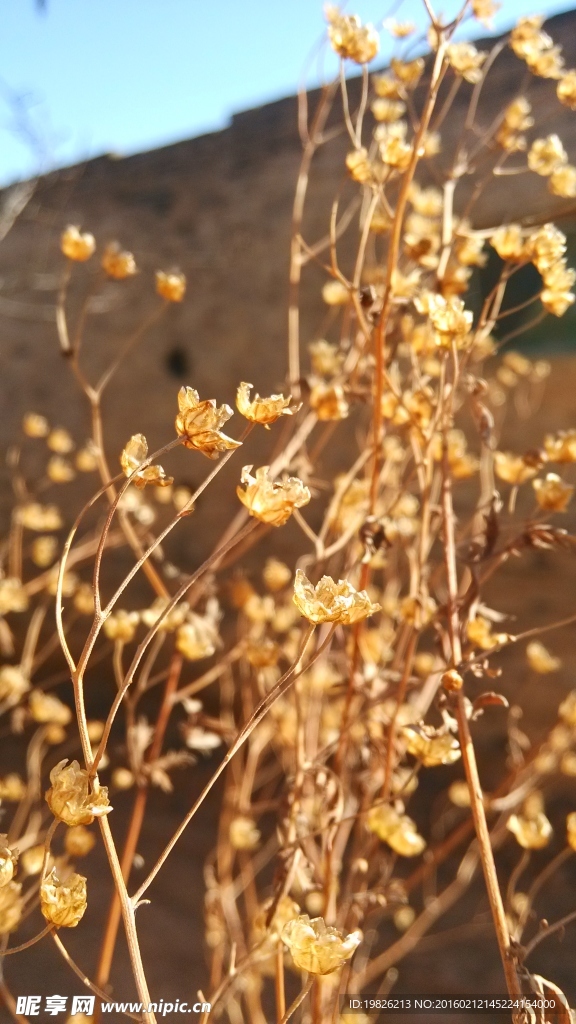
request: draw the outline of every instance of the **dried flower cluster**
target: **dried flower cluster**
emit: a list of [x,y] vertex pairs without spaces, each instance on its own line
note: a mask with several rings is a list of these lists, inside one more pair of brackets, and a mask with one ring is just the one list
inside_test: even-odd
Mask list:
[[[69,321],[68,282],[79,283],[97,249],[96,237],[70,225],[60,235],[65,279],[58,293],[58,338],[92,413],[92,437],[80,442],[36,410],[25,414],[19,451],[10,460],[16,502],[0,557],[0,715],[28,749],[27,770],[0,777],[0,937],[14,947],[23,917],[36,913],[39,942],[61,929],[86,926],[87,895],[99,891],[90,851],[100,841],[115,881],[95,984],[108,991],[121,917],[139,1000],[150,1002],[133,913],[167,860],[177,836],[155,836],[166,850],[139,875],[120,861],[137,849],[151,788],[169,794],[185,774],[191,806],[182,827],[195,828],[200,760],[210,758],[224,785],[217,849],[206,864],[206,950],[211,962],[204,991],[216,1015],[231,1022],[299,1019],[315,1024],[339,1020],[339,994],[393,986],[404,956],[478,878],[485,877],[487,901],[509,993],[552,983],[533,973],[539,945],[565,923],[539,925],[548,880],[576,848],[576,809],[558,814],[556,794],[576,776],[576,690],[558,698],[563,665],[549,621],[543,643],[533,622],[507,618],[494,575],[559,549],[571,558],[576,427],[543,435],[529,451],[515,451],[508,425],[514,412],[536,410],[551,366],[531,359],[508,344],[545,315],[563,316],[576,299],[565,234],[548,219],[514,214],[510,221],[479,225],[476,200],[516,173],[559,203],[576,197],[576,170],[561,139],[541,125],[523,74],[550,80],[550,102],[576,110],[576,76],[538,17],[525,17],[492,49],[455,38],[458,22],[429,21],[429,56],[414,55],[414,25],[387,20],[395,48],[387,70],[371,76],[366,66],[379,54],[380,34],[358,16],[327,6],[327,42],[342,72],[300,115],[305,145],[292,224],[288,373],[264,398],[246,381],[234,382],[236,417],[231,406],[185,385],[178,394],[175,428],[154,453],[142,432],[114,441],[104,436],[101,395],[135,342],[132,337],[100,381],[89,383]],[[195,529],[194,506],[229,462],[216,500],[230,514],[227,530],[190,573],[168,559],[170,542]],[[309,178],[321,173],[331,152],[344,184],[322,237],[310,237],[304,199]],[[506,42],[519,60],[518,96],[486,111],[482,90]],[[108,242],[98,256],[106,289],[133,289],[140,262],[118,242]],[[480,791],[476,751],[487,735],[502,745],[507,770],[492,793]],[[547,687],[549,718],[530,737],[520,727],[523,685]],[[156,318],[188,298],[184,273],[170,269],[155,274]],[[318,324],[299,316],[301,280],[312,262],[324,274],[317,295]],[[87,715],[87,674],[97,662],[101,719]],[[486,24],[499,7],[492,0],[475,0],[460,12]],[[120,791],[133,806],[126,836],[109,802]],[[93,474],[92,501],[70,513],[80,476]],[[53,675],[45,667],[58,642],[68,671]],[[113,553],[120,547],[133,568],[121,579]],[[519,306],[511,296],[512,283],[525,280],[528,294]],[[45,468],[39,481],[27,471],[29,450]],[[494,865],[504,843],[518,866]],[[253,554],[261,540],[271,546],[260,563]],[[460,119],[456,133],[442,131],[451,115]],[[204,479],[201,454],[216,463]],[[269,456],[250,448],[270,440]],[[454,880],[443,881],[459,857]]]

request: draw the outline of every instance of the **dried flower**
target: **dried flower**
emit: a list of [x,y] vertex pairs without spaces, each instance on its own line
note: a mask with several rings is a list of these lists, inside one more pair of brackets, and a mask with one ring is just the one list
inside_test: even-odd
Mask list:
[[12,704],[18,702],[21,698],[30,688],[30,680],[20,666],[12,665],[3,665],[0,669],[0,701],[8,701]]
[[122,791],[130,789],[135,783],[135,777],[132,771],[124,767],[118,767],[113,772],[111,778],[112,786],[116,789]]
[[234,449],[240,446],[241,442],[233,440],[221,432],[221,428],[234,413],[228,405],[217,407],[214,399],[201,401],[197,391],[190,387],[182,387],[178,394],[179,413],[176,418],[175,425],[177,433],[184,438],[185,447],[200,451],[211,459],[216,459],[221,452]]
[[341,420],[347,417],[349,413],[349,405],[346,399],[343,387],[338,384],[317,383],[312,389],[310,396],[310,404],[321,421]]
[[104,632],[108,639],[125,643],[129,643],[133,640],[139,621],[139,616],[137,612],[133,611],[129,612],[123,609],[119,609],[110,615],[104,622],[103,627]]
[[425,840],[418,833],[416,824],[409,816],[399,813],[392,805],[382,804],[371,808],[367,816],[367,825],[370,830],[391,847],[398,855],[408,857],[417,856],[422,853],[426,845]]
[[56,505],[48,505],[44,506],[36,502],[29,502],[21,507],[18,511],[18,516],[19,520],[24,527],[30,530],[38,532],[58,530],[63,526],[61,515]]
[[148,445],[145,436],[139,433],[131,437],[122,452],[120,459],[122,469],[126,477],[131,477],[131,481],[137,488],[142,489],[148,484],[165,487],[173,483],[173,477],[167,477],[163,468],[158,465],[150,465],[140,469],[141,464],[148,458]]
[[567,463],[576,462],[576,430],[572,429],[567,431],[561,431],[556,435],[547,435],[544,440],[544,447],[550,462]]
[[21,868],[26,875],[33,876],[39,874],[42,870],[44,862],[45,848],[43,843],[31,847],[23,853],[20,859],[20,864]]
[[560,102],[572,110],[576,110],[576,70],[570,70],[564,74],[558,83],[557,88],[557,96]]
[[184,728],[183,732],[186,745],[191,749],[205,754],[209,754],[223,744],[222,738],[219,734],[196,725]]
[[17,773],[11,773],[0,779],[0,800],[3,801],[16,803],[23,799],[27,791],[26,785]]
[[0,888],[0,935],[6,935],[12,932],[17,928],[21,918],[23,909],[23,902],[21,898],[21,884],[13,881],[12,881]]
[[341,14],[337,7],[330,7],[325,11],[328,22],[328,35],[334,51],[342,57],[361,65],[368,63],[374,59],[379,50],[379,35],[371,24],[362,25],[360,18],[356,15]]
[[65,704],[52,694],[47,694],[35,688],[30,695],[29,702],[30,713],[35,721],[41,723],[53,723],[65,726],[72,720],[72,712]]
[[565,198],[576,198],[576,167],[566,164],[555,169],[550,176],[548,185],[552,194]]
[[65,881],[59,878],[55,866],[40,885],[40,908],[45,919],[51,924],[57,927],[76,927],[83,916],[87,905],[86,878],[76,873],[70,874]]
[[368,156],[368,152],[363,146],[347,154],[345,161],[349,174],[353,181],[362,184],[368,184],[374,179],[374,174],[372,166]]
[[458,347],[462,347],[470,331],[473,317],[471,312],[465,309],[463,301],[453,296],[446,298],[440,295],[429,295],[427,303],[427,311],[436,333],[436,344],[443,348],[450,348],[453,343]]
[[494,16],[500,9],[502,5],[494,0],[472,0],[472,9],[474,17],[489,29],[492,27],[492,20]]
[[176,644],[177,650],[189,660],[194,661],[212,656],[215,652],[218,641],[218,632],[215,622],[207,616],[203,617],[190,611],[186,622],[179,626],[177,633]]
[[292,572],[286,564],[270,556],[266,561],[262,575],[267,589],[273,593],[280,591],[289,583],[292,577]]
[[94,847],[96,840],[94,834],[82,825],[78,825],[70,828],[66,831],[65,840],[64,840],[66,852],[72,857],[82,857],[87,855]]
[[311,500],[310,491],[299,478],[289,477],[280,482],[274,482],[269,479],[269,466],[257,468],[255,476],[251,474],[252,466],[245,466],[242,471],[241,480],[243,486],[237,486],[237,495],[252,516],[265,523],[278,527],[285,524],[295,508],[301,508]]
[[229,829],[229,836],[231,845],[233,849],[243,851],[251,851],[256,849],[260,841],[261,835],[253,820],[245,816],[238,816],[231,821]]
[[106,246],[102,258],[101,264],[103,269],[108,276],[115,280],[123,280],[138,273],[134,255],[130,252],[122,250],[118,242],[113,242]]
[[286,396],[274,394],[267,398],[262,398],[257,394],[250,401],[250,392],[253,386],[249,383],[243,382],[238,386],[236,401],[237,410],[252,423],[258,423],[267,427],[283,415],[293,415],[297,408],[292,402],[292,395]]
[[541,849],[548,845],[552,834],[552,826],[543,812],[539,811],[532,816],[512,814],[507,821],[507,828],[512,832],[520,846],[526,849]]
[[274,900],[271,897],[264,901],[254,918],[253,927],[253,935],[256,942],[261,943],[266,942],[274,946],[280,937],[285,925],[299,916],[301,907],[285,893],[279,899],[269,924],[267,923],[270,909]]
[[469,807],[471,802],[469,784],[464,780],[457,780],[450,784],[448,792],[449,799],[456,807],[463,808]]
[[350,625],[371,615],[380,610],[380,605],[372,603],[366,591],[358,591],[347,581],[340,580],[336,583],[330,576],[324,575],[316,586],[309,581],[300,568],[296,573],[294,585],[294,602],[303,616],[312,623],[335,622]]
[[51,787],[46,794],[46,800],[54,816],[69,826],[86,825],[91,824],[95,817],[100,817],[112,811],[108,798],[108,791],[106,787],[101,788],[96,778],[90,783],[88,772],[80,767],[76,760],[67,765],[67,759],[63,759],[53,768],[50,774]]
[[326,925],[323,918],[310,919],[308,915],[301,915],[286,924],[282,932],[282,940],[290,951],[296,967],[315,975],[324,975],[329,974],[341,967],[351,957],[361,941],[361,933],[356,931],[344,937],[337,929]]
[[322,296],[323,300],[327,305],[334,306],[344,305],[348,303],[350,296],[349,291],[343,283],[338,280],[332,280],[325,283],[322,289]]
[[186,290],[186,278],[184,274],[179,272],[172,272],[156,271],[156,293],[167,301],[175,303],[182,302],[184,298]]
[[61,250],[66,257],[72,261],[85,262],[93,255],[96,245],[95,240],[93,235],[88,233],[81,233],[79,227],[70,225],[61,235]]
[[12,881],[18,860],[19,852],[16,848],[11,847],[8,842],[8,838],[6,834],[0,834],[0,889],[6,886]]
[[574,491],[574,487],[564,483],[558,475],[553,473],[548,473],[544,480],[538,479],[533,481],[533,486],[535,491],[537,503],[542,510],[552,512],[565,512],[570,501]]
[[502,480],[514,486],[518,486],[535,476],[538,468],[532,465],[521,456],[498,451],[494,453],[494,466],[496,475]]
[[429,725],[408,725],[403,728],[402,733],[406,741],[407,751],[420,760],[425,767],[431,767],[441,765],[452,764],[461,757],[461,751],[458,741],[447,732],[439,732]]
[[73,467],[69,461],[59,456],[55,455],[49,461],[47,465],[47,477],[54,483],[65,483],[70,481],[75,478],[75,472]]
[[473,84],[479,82],[482,76],[482,66],[487,57],[487,53],[479,52],[473,44],[467,42],[451,43],[447,48],[447,58],[450,65],[456,73],[460,75],[467,81]]
[[57,554],[58,546],[56,538],[49,536],[42,536],[35,539],[32,544],[31,551],[32,559],[35,565],[42,568],[46,568],[54,562]]
[[35,438],[43,438],[47,436],[49,432],[49,424],[45,417],[35,413],[30,412],[25,415],[23,420],[22,427],[24,432],[28,437]]
[[560,668],[562,663],[560,659],[554,656],[547,650],[543,644],[537,641],[533,641],[528,644],[526,651],[527,659],[531,669],[540,674],[548,674],[556,671]]
[[543,176],[549,176],[558,168],[567,163],[568,158],[560,139],[557,135],[553,134],[543,139],[537,139],[533,142],[528,154],[528,165],[531,170]]
[[94,612],[94,598],[91,585],[87,583],[81,583],[75,593],[73,603],[75,608],[80,614],[87,615],[92,615]]
[[81,472],[94,472],[98,467],[98,461],[96,451],[90,442],[86,446],[78,451],[75,458],[75,464],[77,469]]
[[409,62],[405,62],[397,58],[392,57],[390,64],[391,68],[396,78],[408,89],[414,89],[418,83],[424,71],[425,65],[424,59],[420,57]]
[[371,106],[372,114],[377,122],[392,123],[399,120],[405,112],[406,108],[406,104],[399,100],[382,97],[378,97],[373,102]]

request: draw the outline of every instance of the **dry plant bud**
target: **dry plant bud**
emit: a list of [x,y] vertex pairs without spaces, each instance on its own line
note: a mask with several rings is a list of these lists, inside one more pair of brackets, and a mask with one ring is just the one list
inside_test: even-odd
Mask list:
[[300,916],[300,907],[290,896],[283,894],[278,901],[271,919],[268,924],[269,913],[274,901],[271,897],[264,901],[255,916],[253,924],[253,935],[255,942],[275,946],[286,924]]
[[242,471],[241,480],[242,486],[237,487],[236,492],[240,500],[252,516],[264,523],[277,527],[284,525],[294,510],[302,507],[309,503],[312,496],[308,488],[298,477],[290,477],[276,483],[269,479],[269,466],[257,468],[255,476],[251,474],[252,466],[245,466]]
[[352,956],[363,938],[358,930],[345,936],[335,928],[326,925],[323,917],[311,919],[308,915],[301,915],[286,924],[282,932],[281,938],[290,951],[295,965],[301,970],[316,975],[324,975],[329,974],[341,967]]
[[229,837],[232,848],[239,851],[250,851],[255,850],[258,846],[261,838],[261,834],[252,819],[244,816],[237,816],[230,822],[229,831]]
[[0,800],[2,801],[18,803],[26,796],[27,788],[23,780],[15,773],[11,773],[0,779]]
[[103,630],[107,638],[113,641],[120,641],[127,644],[133,640],[140,618],[138,612],[133,611],[129,612],[123,609],[118,609],[117,611],[109,615],[103,625]]
[[5,834],[0,834],[0,889],[6,886],[12,881],[18,860],[19,855],[19,851],[8,843],[8,836]]
[[96,841],[94,834],[82,825],[78,825],[72,827],[67,830],[64,841],[66,852],[73,858],[86,856],[92,850],[95,845]]
[[471,801],[470,792],[468,784],[465,780],[456,780],[449,786],[448,795],[450,800],[453,805],[459,808],[469,808]]
[[112,242],[106,246],[102,258],[101,264],[103,269],[107,276],[115,280],[123,280],[138,273],[134,255],[130,252],[122,250],[118,242]]
[[130,789],[135,783],[135,777],[132,771],[123,767],[118,767],[113,772],[111,778],[112,786],[116,789],[122,791]]
[[62,518],[58,507],[54,505],[42,505],[36,502],[29,502],[22,506],[17,513],[20,523],[27,529],[38,532],[51,531],[59,530],[63,524]]
[[159,296],[169,302],[176,303],[182,302],[185,296],[186,290],[186,278],[184,274],[179,272],[166,272],[158,270],[155,275],[156,291]]
[[552,826],[543,812],[538,812],[532,816],[512,814],[507,821],[507,829],[512,832],[520,846],[529,850],[538,850],[547,846],[552,835]]
[[86,825],[91,824],[95,818],[108,814],[112,809],[109,803],[107,787],[101,787],[96,779],[90,782],[88,772],[80,767],[78,761],[72,761],[68,766],[66,758],[55,766],[50,773],[51,787],[46,794],[46,800],[54,816],[69,826]]
[[484,25],[487,29],[491,29],[492,25],[492,20],[496,13],[501,9],[502,5],[494,0],[472,0],[472,10],[474,17]]
[[461,690],[464,684],[462,676],[454,669],[450,669],[443,673],[441,680],[442,685],[447,691],[452,692]]
[[221,452],[238,448],[241,443],[230,438],[221,432],[222,427],[233,415],[232,409],[227,405],[217,407],[214,399],[201,401],[197,391],[190,387],[182,387],[178,394],[179,413],[175,422],[176,432],[183,438],[186,447],[199,451],[211,459],[217,459]]
[[266,588],[273,593],[277,593],[286,587],[292,578],[292,572],[288,566],[283,562],[273,557],[269,557],[265,564],[262,575]]
[[207,755],[211,754],[214,750],[221,746],[223,741],[220,735],[212,731],[205,729],[200,726],[194,725],[192,726],[184,726],[183,731],[184,739],[187,746],[191,749]]
[[65,726],[69,724],[72,719],[72,713],[69,707],[52,694],[48,694],[38,689],[34,689],[31,693],[29,699],[29,708],[31,716],[37,723],[47,723]]
[[168,486],[173,483],[173,478],[166,476],[164,469],[158,465],[150,465],[140,469],[141,464],[148,458],[148,445],[145,436],[141,433],[132,436],[121,453],[120,462],[123,471],[126,477],[131,477],[131,481],[137,488],[142,489],[148,484],[156,486]]
[[371,24],[362,25],[360,18],[356,15],[341,14],[339,8],[328,4],[325,9],[325,15],[328,22],[328,36],[333,49],[340,56],[361,65],[371,62],[378,55],[380,42],[378,33]]
[[405,38],[414,33],[416,27],[414,22],[409,21],[400,23],[393,18],[387,18],[383,24],[384,28],[395,38],[401,39]]
[[21,580],[15,577],[8,577],[0,580],[0,615],[3,616],[12,612],[23,612],[27,610],[29,601],[27,594],[23,587]]
[[410,906],[404,906],[396,910],[393,916],[394,924],[398,931],[403,932],[407,931],[414,922],[416,915],[414,908]]
[[325,303],[330,306],[337,306],[346,305],[350,298],[350,294],[348,288],[341,282],[337,280],[332,280],[325,283],[322,289],[322,297]]
[[64,880],[59,879],[55,866],[40,885],[40,909],[46,921],[56,927],[76,927],[84,915],[87,905],[86,878],[73,872]]
[[62,253],[70,260],[80,262],[86,262],[93,254],[96,247],[94,236],[89,233],[81,233],[79,227],[71,225],[65,229],[61,236],[60,244]]
[[23,909],[23,901],[21,897],[21,884],[13,881],[5,885],[0,887],[0,936],[5,936],[16,930],[21,920]]
[[548,674],[559,670],[562,664],[561,660],[550,653],[543,644],[537,641],[533,641],[528,644],[526,651],[527,658],[530,668],[539,674]]
[[24,432],[28,437],[35,438],[45,438],[49,432],[49,425],[47,420],[44,416],[31,412],[25,415],[23,420],[22,427]]
[[329,622],[351,625],[379,611],[381,606],[372,602],[366,591],[358,591],[347,581],[340,580],[336,583],[330,576],[324,575],[315,587],[299,568],[296,573],[294,585],[294,602],[302,615],[314,624]]
[[8,701],[12,704],[17,703],[21,698],[30,688],[30,680],[20,666],[4,665],[0,669],[0,701]]
[[367,827],[400,856],[411,857],[420,855],[426,847],[426,843],[423,837],[419,835],[415,822],[408,816],[399,812],[392,806],[388,804],[382,804],[371,808],[367,816]]
[[310,395],[310,405],[321,421],[335,421],[347,418],[349,411],[349,405],[346,399],[343,387],[338,384],[327,384],[322,382],[314,385]]
[[287,397],[274,394],[267,398],[261,398],[259,394],[255,394],[254,398],[250,400],[250,392],[253,386],[249,383],[243,382],[238,387],[236,399],[236,406],[241,415],[253,423],[257,423],[268,427],[283,415],[293,415],[300,406],[293,403],[291,394]]

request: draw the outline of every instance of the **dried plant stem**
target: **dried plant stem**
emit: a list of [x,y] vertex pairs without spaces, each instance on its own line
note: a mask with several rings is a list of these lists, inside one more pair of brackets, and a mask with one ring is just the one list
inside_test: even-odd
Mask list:
[[310,991],[315,979],[313,974],[305,982],[301,991],[284,1015],[278,1024],[287,1024],[287,1022],[293,1015],[303,1002]]
[[[511,951],[509,931],[497,874],[485,812],[482,791],[474,748],[470,731],[464,694],[461,690],[456,697],[456,712],[464,770],[469,789],[473,819],[489,901],[506,981],[510,996],[515,997],[522,993]],[[444,553],[448,594],[448,620],[454,666],[459,666],[462,658],[458,606],[458,587],[455,542],[455,523],[452,499],[452,488],[448,462],[447,436],[445,430],[443,442],[443,475],[442,498],[444,542]]]
[[[174,654],[171,661],[169,673],[151,747],[147,756],[148,763],[153,763],[160,755],[163,741],[173,703],[173,697],[179,682],[183,660],[180,654]],[[144,819],[149,790],[148,782],[143,782],[138,789],[134,803],[121,861],[122,874],[127,885]],[[103,988],[108,983],[121,915],[121,902],[117,891],[115,890],[109,912],[101,952],[97,975],[97,984]]]
[[[50,930],[54,941],[59,951],[68,965],[85,986],[97,996],[101,999],[107,1002],[108,998],[107,994],[90,980],[72,958],[66,949],[59,937],[55,928],[53,926]],[[144,1016],[141,1018],[130,1012],[122,1010],[123,1015],[137,1021],[153,1019],[153,1015],[148,1014],[144,1010]],[[149,1004],[149,1000],[145,1005]]]

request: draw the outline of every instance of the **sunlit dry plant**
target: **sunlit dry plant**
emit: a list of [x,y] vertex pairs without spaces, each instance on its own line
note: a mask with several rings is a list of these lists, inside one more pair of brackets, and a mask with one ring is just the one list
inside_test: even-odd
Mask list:
[[[84,446],[34,411],[24,417],[22,452],[10,455],[17,498],[0,578],[0,710],[28,746],[28,777],[11,772],[1,779],[0,928],[3,954],[21,953],[48,935],[95,996],[105,998],[122,920],[138,997],[146,1008],[151,1001],[135,915],[178,840],[222,775],[225,787],[216,849],[206,865],[205,922],[209,965],[202,994],[216,1020],[344,1022],[343,993],[391,992],[399,964],[483,872],[492,928],[509,996],[550,995],[568,1012],[558,985],[532,972],[532,953],[576,916],[538,925],[535,896],[576,848],[576,810],[563,822],[545,802],[554,778],[576,776],[576,690],[564,697],[552,728],[534,747],[519,726],[519,708],[510,709],[506,739],[507,769],[493,793],[482,790],[474,739],[477,719],[504,714],[509,702],[498,690],[500,650],[522,646],[528,671],[544,676],[559,671],[562,661],[537,636],[576,620],[569,606],[565,620],[526,630],[491,606],[485,591],[500,568],[532,551],[573,551],[576,541],[560,524],[573,498],[576,430],[547,434],[536,451],[509,451],[501,440],[504,407],[514,412],[516,395],[542,386],[550,367],[509,347],[530,319],[506,334],[506,318],[533,306],[535,319],[562,316],[574,302],[575,271],[566,264],[566,237],[557,226],[528,215],[524,221],[476,225],[477,199],[510,175],[537,175],[560,200],[576,196],[576,172],[560,138],[537,123],[524,73],[554,80],[558,102],[576,109],[576,77],[537,17],[525,17],[492,48],[460,40],[458,30],[469,17],[488,23],[499,5],[476,0],[445,23],[425,0],[429,54],[410,23],[385,22],[396,43],[389,69],[370,75],[381,41],[375,28],[331,5],[326,8],[327,42],[339,59],[340,74],[316,93],[314,109],[300,96],[304,150],[294,203],[287,375],[279,392],[263,398],[240,380],[233,407],[186,385],[174,398],[175,429],[167,421],[165,444],[151,454],[144,434],[105,441],[100,400],[135,341],[131,338],[99,381],[89,382],[81,365],[79,335],[69,329],[68,285],[101,244],[77,226],[65,227],[60,240],[66,267],[56,316],[60,346],[92,411],[92,436]],[[137,889],[131,873],[151,786],[170,793],[183,770],[205,755],[219,757],[218,767]],[[188,575],[166,559],[162,545],[173,531],[188,529],[200,496],[231,459],[237,467],[228,528],[204,562]],[[59,929],[79,928],[97,881],[74,870],[94,845],[98,827],[115,887],[93,981],[71,960]],[[98,475],[93,496],[72,522],[23,475],[27,445],[45,446],[46,478],[63,488],[81,472]],[[307,238],[306,187],[326,147],[345,179],[321,239]],[[518,96],[485,118],[482,91],[506,44],[518,58]],[[322,269],[321,300],[328,311],[319,336],[301,336],[299,283],[311,266]],[[116,688],[105,718],[91,721],[85,708],[85,676],[96,657],[106,658]],[[290,564],[272,555],[248,573],[244,559],[290,521],[300,540]],[[200,472],[206,456],[216,464],[194,492],[178,485],[158,462],[179,446]],[[114,241],[97,255],[105,276],[128,288],[137,259]],[[157,271],[155,318],[186,297],[186,279],[179,270]],[[254,471],[238,450],[262,427],[282,441]],[[105,584],[106,556],[112,547],[130,551],[134,566],[110,595]],[[68,671],[54,681],[44,677],[44,662],[57,643],[45,630],[53,610]],[[123,848],[114,824],[114,791],[134,790],[133,810]],[[528,267],[538,273],[538,289],[519,307],[509,303],[509,284]],[[496,859],[504,844],[517,851],[517,864],[504,887]],[[37,938],[18,944],[20,921],[39,906]],[[446,129],[448,115],[464,94],[465,116],[456,142]],[[149,606],[133,607],[131,583],[138,573],[146,576]],[[313,454],[332,450],[333,482],[322,479]],[[548,847],[553,833],[562,837],[561,852],[537,863],[531,855]],[[443,796],[428,814],[414,796],[420,787]],[[436,890],[436,872],[449,866],[451,883]],[[481,290],[479,270],[493,266],[490,288]],[[2,991],[8,1008],[14,1008],[7,969]],[[176,747],[164,748],[172,724],[178,723]],[[516,887],[527,871],[533,871],[524,893]]]

